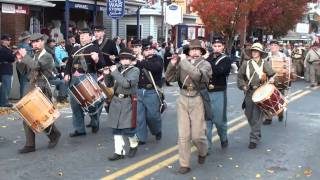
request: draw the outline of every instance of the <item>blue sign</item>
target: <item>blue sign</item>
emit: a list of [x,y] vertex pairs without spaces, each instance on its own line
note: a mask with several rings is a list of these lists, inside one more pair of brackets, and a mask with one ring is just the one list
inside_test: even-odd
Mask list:
[[125,4],[125,0],[108,0],[107,3],[107,15],[112,18],[114,19],[118,19],[124,16]]
[[[96,10],[94,8],[94,5],[90,4],[79,3],[69,2],[69,8],[76,9],[82,9],[92,11]],[[106,10],[106,7],[104,6],[97,6],[97,11],[102,11]]]

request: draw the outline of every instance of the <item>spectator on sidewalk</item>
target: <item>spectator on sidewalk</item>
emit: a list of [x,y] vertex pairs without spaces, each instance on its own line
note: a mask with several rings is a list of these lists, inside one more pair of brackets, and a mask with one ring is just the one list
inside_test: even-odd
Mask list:
[[[28,75],[28,70],[26,65],[22,63],[17,61],[16,64],[17,73],[19,81],[20,87],[20,98],[22,98],[26,93],[29,82],[27,73]],[[19,40],[18,49],[22,49],[20,48],[26,49],[27,53],[30,57],[33,57],[33,52],[32,48],[30,44],[30,39],[31,35],[30,32],[26,31],[25,31],[21,33],[18,39]]]
[[12,86],[13,72],[13,64],[15,60],[15,57],[13,52],[10,48],[11,41],[11,37],[9,35],[5,34],[1,36],[0,56],[0,77],[1,82],[0,93],[0,107],[12,107],[13,105],[9,103],[9,97],[11,90]]

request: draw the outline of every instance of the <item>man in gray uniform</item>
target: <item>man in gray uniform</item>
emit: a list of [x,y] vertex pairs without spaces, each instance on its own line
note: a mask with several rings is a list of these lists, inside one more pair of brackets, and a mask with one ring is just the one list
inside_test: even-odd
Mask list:
[[137,101],[136,92],[139,80],[140,71],[136,66],[131,65],[131,61],[135,59],[130,49],[125,48],[120,51],[120,64],[111,66],[110,69],[105,70],[105,81],[108,87],[114,87],[114,95],[110,104],[110,108],[108,118],[108,126],[112,128],[114,137],[115,151],[113,156],[109,157],[109,160],[112,161],[123,159],[125,154],[126,154],[124,146],[125,146],[124,136],[128,136],[129,141],[130,145],[130,149],[128,155],[130,157],[134,157],[136,153],[138,146],[138,139],[135,133],[136,128],[137,108]]
[[252,59],[242,64],[239,71],[238,76],[237,84],[239,89],[243,90],[245,94],[244,105],[243,103],[243,108],[245,108],[245,114],[248,120],[250,127],[251,127],[249,149],[255,149],[261,137],[261,125],[265,117],[262,111],[252,100],[252,96],[255,90],[265,83],[267,78],[266,77],[270,78],[269,82],[274,83],[274,79],[271,77],[275,74],[272,69],[269,63],[265,62],[263,58],[264,54],[266,57],[266,53],[263,50],[262,44],[258,43],[254,43],[251,48]]
[[[41,88],[42,92],[51,100],[52,98],[52,94],[49,82],[48,81],[52,75],[54,67],[54,60],[52,56],[44,49],[44,38],[42,34],[36,33],[31,35],[31,39],[30,37],[32,47],[35,51],[33,59],[28,55],[26,49],[20,49],[16,55],[19,62],[25,64],[29,70],[28,69],[31,87],[37,86]],[[26,143],[24,147],[18,152],[23,153],[35,152],[35,134],[29,126],[24,122],[23,122],[26,139]],[[45,131],[47,135],[50,140],[48,148],[52,148],[55,147],[59,140],[61,134],[54,124],[50,125]]]
[[188,173],[190,170],[191,142],[198,148],[198,164],[204,164],[208,151],[208,144],[206,136],[206,129],[205,114],[203,100],[200,94],[201,86],[208,83],[212,73],[211,65],[202,57],[207,51],[201,46],[201,42],[198,40],[192,40],[190,44],[190,48],[188,52],[189,57],[188,58],[184,55],[180,55],[182,60],[178,62],[177,58],[172,59],[168,66],[166,73],[166,81],[171,82],[178,81],[180,88],[180,95],[177,100],[177,112],[178,134],[179,161],[181,166],[178,172],[182,174]]

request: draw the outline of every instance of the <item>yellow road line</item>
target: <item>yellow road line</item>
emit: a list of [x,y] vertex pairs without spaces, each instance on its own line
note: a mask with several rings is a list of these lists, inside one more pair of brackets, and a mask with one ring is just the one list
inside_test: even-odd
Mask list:
[[[173,163],[179,159],[179,155],[177,154],[173,156],[151,167],[147,169],[136,174],[135,175],[128,178],[126,179],[131,180],[142,179],[142,178],[147,176]],[[244,121],[240,123],[229,129],[229,134],[231,134],[236,131],[247,125],[247,121]],[[220,140],[219,139],[218,135],[215,135],[213,139],[214,142],[218,140]],[[195,152],[196,150],[196,149],[193,145],[191,152]]]
[[[143,160],[133,164],[120,170],[116,171],[116,172],[102,178],[102,180],[104,180],[115,179],[128,173],[137,169],[165,156],[177,150],[178,150],[178,146],[176,145],[172,147],[158,153],[147,158]],[[242,115],[238,117],[233,119],[230,121],[228,123],[229,126],[241,120],[241,119],[245,117],[246,116]],[[299,90],[295,92],[290,94],[290,96],[293,96],[295,94],[302,92],[302,90]],[[216,129],[213,131],[216,132]]]
[[[126,179],[131,180],[141,179],[143,178],[173,163],[179,159],[179,155],[177,154],[161,162],[134,175]],[[231,128],[230,129],[228,132],[231,134],[236,131],[247,125],[247,122],[245,121],[238,124]],[[292,97],[290,101],[291,102],[296,100],[306,95],[311,93],[313,91],[308,90],[307,91]],[[217,134],[215,137],[214,135],[213,141],[217,141],[219,138]],[[194,147],[192,147],[192,152],[196,152],[196,148]]]
[[[132,171],[152,162],[177,150],[178,150],[178,146],[176,145],[172,147],[160,152],[160,153],[153,155],[148,158],[138,162],[125,168],[118,171],[103,178],[102,179],[102,180],[106,180],[113,179],[117,178]],[[228,122],[228,125],[231,125],[239,121],[245,117],[246,116],[242,115]],[[216,128],[213,132],[215,133],[216,132]]]

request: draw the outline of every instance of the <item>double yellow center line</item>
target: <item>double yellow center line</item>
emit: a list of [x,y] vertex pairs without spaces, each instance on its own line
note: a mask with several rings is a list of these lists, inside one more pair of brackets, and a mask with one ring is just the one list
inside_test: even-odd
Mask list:
[[[172,147],[160,152],[145,159],[136,163],[135,163],[116,172],[107,176],[103,177],[102,180],[108,180],[115,179],[129,173],[133,171],[157,160],[165,156],[178,150],[178,146],[176,145]],[[160,162],[126,179],[141,179],[173,163],[179,159],[179,155],[177,154],[172,156],[167,159]],[[296,100],[312,92],[309,88],[306,90],[299,90],[290,94],[289,98],[289,102],[295,101]],[[247,121],[243,121],[239,123],[228,129],[228,134],[231,134],[247,125]],[[240,121],[245,119],[245,115],[242,115],[228,122],[228,126],[230,126]],[[219,140],[218,134],[213,137],[213,141],[215,141]],[[196,151],[196,147],[192,147],[192,152]],[[318,89],[318,87],[316,88],[311,88],[314,89]]]

